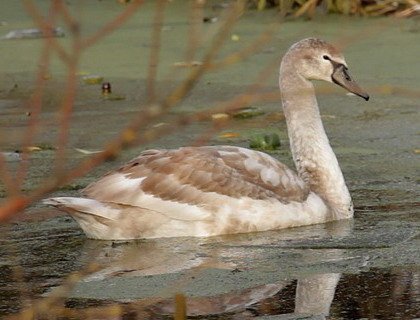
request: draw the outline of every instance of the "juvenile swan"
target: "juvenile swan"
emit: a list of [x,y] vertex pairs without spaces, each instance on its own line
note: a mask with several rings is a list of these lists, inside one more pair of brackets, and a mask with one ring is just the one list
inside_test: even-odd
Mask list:
[[201,237],[278,229],[326,222],[331,220],[352,218],[353,214],[352,201],[337,160],[324,130],[311,80],[322,80],[335,83],[368,101],[369,97],[357,84],[350,75],[344,58],[340,52],[331,45],[319,39],[310,38],[299,41],[291,47],[283,58],[280,69],[279,83],[290,143],[297,174],[280,162],[264,153],[233,146],[184,147],[172,150],[148,150],[115,171],[109,173],[87,187],[83,192],[86,198],[63,197],[46,199],[45,202],[69,213],[79,224],[89,238],[113,240],[123,239],[194,236]]

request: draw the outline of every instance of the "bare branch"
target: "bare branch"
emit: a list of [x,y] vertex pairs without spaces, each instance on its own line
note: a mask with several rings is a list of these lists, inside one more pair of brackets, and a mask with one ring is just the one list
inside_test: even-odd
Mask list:
[[158,69],[160,47],[161,35],[164,18],[164,11],[166,3],[166,0],[157,0],[156,3],[155,15],[153,24],[152,37],[148,69],[147,86],[148,97],[149,103],[153,103],[156,98],[156,91],[155,87],[156,83],[157,67]]
[[144,0],[133,0],[116,18],[108,23],[93,35],[83,40],[81,44],[81,49],[87,48],[95,44],[101,39],[109,34],[115,30],[129,19],[144,2]]
[[[42,15],[38,8],[35,4],[33,0],[23,0],[24,5],[26,10],[32,17],[35,23],[45,34],[49,34],[53,29],[54,25],[49,19],[45,19]],[[69,58],[65,50],[54,37],[46,37],[44,41],[48,42],[48,43],[57,53],[61,60],[65,63],[67,63]],[[53,8],[52,12],[56,13],[59,9],[54,0],[51,7]],[[54,19],[56,14],[54,14]]]

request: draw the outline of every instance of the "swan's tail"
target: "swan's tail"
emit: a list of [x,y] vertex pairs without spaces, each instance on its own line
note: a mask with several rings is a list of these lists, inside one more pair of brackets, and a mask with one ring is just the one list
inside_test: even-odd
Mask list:
[[104,239],[114,239],[119,238],[113,234],[112,229],[115,228],[115,222],[119,219],[121,212],[119,205],[110,203],[104,203],[93,199],[70,197],[58,197],[54,198],[49,198],[42,201],[42,204],[51,205],[71,215],[78,223],[89,238]]
[[101,202],[93,199],[72,197],[58,197],[54,198],[43,199],[42,203],[47,205],[51,205],[59,209],[67,212],[72,215],[76,213],[83,214],[87,214],[109,219],[114,219],[116,214],[118,210],[112,207],[112,205]]

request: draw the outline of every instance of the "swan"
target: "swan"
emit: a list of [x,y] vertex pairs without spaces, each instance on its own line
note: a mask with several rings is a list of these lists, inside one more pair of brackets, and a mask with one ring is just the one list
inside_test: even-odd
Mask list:
[[332,45],[320,39],[310,38],[294,43],[283,57],[280,68],[279,85],[291,149],[297,173],[265,153],[234,146],[216,146],[184,147],[168,150],[147,150],[115,171],[109,172],[97,181],[90,184],[83,191],[84,198],[70,197],[57,197],[44,200],[46,204],[54,206],[70,214],[78,223],[89,238],[108,240],[191,236],[200,237],[271,230],[314,224],[353,217],[353,207],[350,195],[336,157],[330,145],[321,120],[312,80],[321,80],[337,84],[352,93],[368,100],[368,94],[362,90],[350,75],[343,55]]

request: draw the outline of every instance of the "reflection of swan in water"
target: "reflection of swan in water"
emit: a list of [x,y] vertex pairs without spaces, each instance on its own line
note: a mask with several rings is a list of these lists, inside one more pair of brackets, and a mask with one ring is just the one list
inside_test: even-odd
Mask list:
[[[188,253],[181,254],[175,244],[174,255],[165,260],[163,255],[145,255],[139,259],[135,252],[135,248],[131,247],[127,251],[122,244],[121,247],[116,247],[111,251],[115,253],[115,248],[119,252],[118,256],[122,259],[111,267],[93,275],[85,280],[97,282],[109,277],[113,278],[122,276],[130,278],[135,284],[137,276],[144,275],[157,275],[161,272],[175,272],[192,267],[185,276],[185,282],[191,282],[190,278],[200,275],[201,268],[212,267],[221,267],[214,261],[207,262],[209,255],[197,258]],[[231,291],[228,288],[228,293],[221,293],[212,295],[192,296],[187,297],[186,302],[188,316],[197,316],[235,314],[245,320],[249,315],[249,308],[277,295],[282,295],[293,282],[293,279],[285,279],[274,283],[259,285],[244,289]],[[330,307],[334,297],[335,289],[340,277],[339,273],[327,273],[325,274],[315,274],[298,278],[296,287],[294,316],[319,315],[323,317],[329,314]],[[173,314],[175,309],[173,297],[175,292],[179,291],[179,286],[185,285],[184,281],[175,281],[174,287],[165,288],[161,291],[163,298],[155,298],[149,297],[141,299],[128,299],[136,306],[146,305],[146,311],[151,317],[146,319],[152,319],[157,315],[168,315]],[[156,252],[156,244],[149,244],[150,253]],[[215,278],[214,281],[223,282],[225,279]],[[161,266],[152,266],[156,262]],[[137,267],[140,262],[142,268]],[[106,259],[107,254],[101,258]],[[236,269],[229,272],[235,272]]]
[[[278,283],[259,286],[240,291],[209,297],[187,298],[187,312],[189,316],[196,316],[213,315],[227,313],[242,313],[243,319],[250,316],[246,309],[275,295],[282,297],[282,292],[291,281],[278,282]],[[288,313],[297,317],[302,316],[316,315],[322,317],[316,319],[324,319],[324,317],[329,315],[331,305],[334,298],[335,290],[341,274],[335,273],[328,273],[326,274],[315,274],[303,277],[298,279],[295,296],[295,307],[293,313]],[[155,314],[173,314],[174,310],[173,300],[165,300],[158,303],[151,308]]]
[[90,241],[87,241],[84,250],[85,254],[84,258],[104,267],[97,272],[84,279],[84,281],[96,281],[114,277],[125,276],[131,277],[136,276],[148,276],[161,274],[174,273],[196,267],[204,263],[204,257],[196,253],[198,248],[192,242],[187,247],[175,241],[153,241],[117,243]]
[[[405,271],[382,269],[373,272],[370,267],[380,267],[399,251],[400,246],[393,247],[407,237],[388,238],[387,234],[395,233],[395,226],[391,226],[383,234],[385,240],[375,241],[378,237],[366,236],[376,232],[370,228],[358,227],[352,232],[350,221],[341,221],[337,223],[292,229],[285,232],[269,232],[214,238],[200,243],[193,239],[164,239],[127,243],[87,241],[83,256],[90,256],[94,262],[107,266],[102,271],[91,277],[90,281],[79,283],[69,298],[84,303],[85,299],[106,300],[107,304],[113,301],[123,308],[123,313],[136,312],[151,315],[140,319],[157,319],[163,314],[171,314],[174,294],[180,292],[187,297],[189,314],[219,314],[214,319],[246,319],[253,315],[268,315],[289,314],[284,319],[295,319],[302,313],[318,313],[327,314],[331,305],[330,316],[353,318],[357,315],[361,317],[390,319],[407,312],[413,320],[418,314],[418,273],[411,269]],[[232,266],[228,270],[210,269],[211,263],[218,264],[227,263]],[[362,266],[366,266],[365,262],[370,262],[364,273],[352,274]],[[344,272],[334,292],[340,272]],[[361,226],[372,226],[371,222],[363,222]],[[383,247],[384,243],[391,244],[389,250]],[[121,306],[120,300],[127,302]],[[321,315],[311,319],[321,319]]]
[[[268,268],[272,265],[271,269],[278,267],[278,262],[271,259],[273,252],[268,250],[275,250],[275,254],[280,253],[279,249],[298,248],[304,248],[312,244],[336,238],[338,239],[349,234],[352,227],[352,220],[343,220],[328,224],[291,229],[280,232],[274,231],[251,234],[233,235],[201,239],[191,238],[154,239],[131,242],[101,242],[86,240],[82,261],[87,262],[92,261],[104,267],[84,280],[93,281],[122,276],[131,277],[175,273],[192,269],[232,269]],[[334,260],[343,258],[334,250],[325,250],[324,259]],[[306,257],[303,253],[301,264],[308,263],[312,258],[311,254]]]
[[340,274],[336,273],[329,273],[327,274],[317,274],[304,277],[299,279],[297,284],[295,304],[295,313],[300,314],[328,315],[332,301],[333,301],[336,287],[340,278]]
[[[86,297],[86,292],[94,292],[100,288],[108,288],[112,282],[113,290],[101,290],[91,295],[97,298],[115,300],[121,299],[142,305],[147,303],[149,312],[153,314],[171,314],[173,310],[173,297],[176,292],[186,292],[188,316],[233,313],[248,317],[249,310],[269,299],[281,299],[295,295],[295,314],[328,314],[339,277],[336,273],[320,274],[298,277],[295,294],[289,291],[296,286],[293,278],[284,279],[282,271],[285,265],[280,262],[286,251],[301,245],[305,240],[309,243],[329,239],[339,239],[348,234],[352,226],[350,221],[340,221],[332,224],[293,229],[286,232],[270,232],[203,239],[199,241],[195,238],[161,239],[121,243],[86,241],[85,257],[97,256],[92,260],[106,267],[88,278],[81,284],[75,295]],[[313,263],[314,256],[311,250],[299,249],[300,255],[296,255],[287,261],[303,265]],[[325,249],[321,261],[342,259],[341,253],[336,250]],[[259,281],[254,281],[252,276],[243,276],[256,271],[263,275]],[[212,282],[213,289],[205,291],[206,281]],[[292,313],[293,309],[288,308],[280,313]],[[191,285],[198,289],[193,290],[194,294],[188,289]],[[280,256],[280,260],[273,259],[273,255]],[[263,274],[271,272],[271,276],[267,277]],[[115,288],[120,294],[115,294]],[[124,294],[130,292],[129,296]]]

